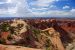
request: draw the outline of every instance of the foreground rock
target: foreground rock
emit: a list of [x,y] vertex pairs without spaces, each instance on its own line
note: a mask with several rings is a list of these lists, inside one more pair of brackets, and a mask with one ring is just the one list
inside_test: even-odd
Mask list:
[[69,43],[66,47],[66,50],[75,50],[75,41],[71,42],[73,43]]
[[41,50],[43,49],[38,49],[30,48],[19,46],[7,45],[1,45],[0,43],[0,50]]

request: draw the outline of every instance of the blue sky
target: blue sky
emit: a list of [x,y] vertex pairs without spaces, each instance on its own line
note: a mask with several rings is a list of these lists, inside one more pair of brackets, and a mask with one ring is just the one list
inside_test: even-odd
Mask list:
[[75,17],[75,0],[0,0],[0,17],[3,17],[1,16],[6,17]]

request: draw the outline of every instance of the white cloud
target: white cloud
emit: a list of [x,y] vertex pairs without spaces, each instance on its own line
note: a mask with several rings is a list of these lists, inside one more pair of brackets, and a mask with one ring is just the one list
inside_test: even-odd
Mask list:
[[75,12],[75,9],[72,9],[71,12]]
[[38,0],[38,2],[49,3],[54,1],[56,0]]
[[70,14],[73,14],[71,15],[75,17],[75,9],[71,9],[70,12]]
[[12,14],[16,13],[17,9],[17,7],[13,8],[15,7],[7,9],[0,9],[0,14]]
[[64,9],[69,9],[70,7],[71,6],[67,6],[67,5],[62,8]]
[[8,9],[9,14],[13,14],[17,12],[17,7],[13,8]]
[[[57,7],[51,3],[55,3],[53,2],[58,1],[60,0],[35,0],[37,1],[33,1],[27,4],[30,4],[32,7],[31,8],[31,12],[34,11],[45,11],[51,8],[52,9],[53,7],[53,9]],[[34,6],[35,7],[33,7],[33,6]],[[36,7],[37,7],[37,8],[36,9]]]
[[42,16],[47,17],[45,16],[56,17],[70,17],[68,16],[72,17],[73,16],[74,17],[75,16],[74,12],[75,14],[75,9],[73,9],[69,11],[64,11],[60,10],[62,11],[58,10],[53,10],[45,12],[40,13],[42,12],[38,13],[40,12],[32,12],[37,16]]
[[[16,6],[17,2],[13,2],[16,0],[11,1],[13,0],[8,0],[5,2],[1,2],[5,5],[9,3],[10,3],[8,7],[7,8],[5,7],[1,9],[0,10],[0,15],[4,15],[3,16],[6,14],[10,16],[11,15],[13,15],[14,16],[17,11],[18,7]],[[12,5],[15,4],[15,6]],[[11,7],[10,5],[11,3]]]
[[50,5],[49,8],[41,7],[43,8],[34,8],[34,7],[30,10],[33,11],[45,11],[49,9],[50,8],[54,9],[57,8],[55,5]]
[[[31,10],[36,10],[34,11],[39,10],[45,10],[49,9],[44,7],[44,6],[48,6],[50,2],[51,5],[50,8],[56,8],[56,6],[52,5],[52,2],[56,1],[60,1],[58,0],[38,0],[37,4],[36,2],[31,4],[35,5],[35,4],[39,6],[39,7],[43,7],[41,8],[35,8],[29,9],[29,7],[26,1],[27,0],[11,0],[10,2],[10,0],[6,3],[11,3],[11,1],[13,5],[15,2],[16,6],[14,7],[10,7],[7,9],[0,9],[0,15],[8,14],[9,16],[9,14],[13,16],[14,16],[18,17],[16,16],[22,17],[23,16],[27,17],[40,16],[38,17],[43,16],[52,16],[50,17],[55,16],[60,16],[58,17],[63,16],[61,17],[68,16],[75,16],[74,12],[75,14],[75,9],[70,10],[70,11],[56,10],[51,10],[44,12],[45,11],[41,12],[35,12]],[[63,9],[70,8],[69,6],[64,6]],[[3,3],[2,2],[2,4],[3,4]]]
[[31,11],[36,11],[47,10],[49,8],[32,8]]
[[48,8],[58,8],[54,5],[52,5]]
[[40,7],[48,6],[50,6],[48,5],[52,3],[56,0],[37,0],[36,2],[32,2],[29,4],[34,5],[39,7],[42,6]]
[[8,12],[4,9],[0,9],[0,14],[6,14]]
[[[27,17],[27,16],[33,16],[30,9],[29,8],[27,4],[26,0],[9,0],[3,3],[4,5],[5,3],[11,3],[9,5],[11,4],[12,6],[9,7],[4,9],[0,9],[0,16],[5,16],[8,15],[8,16],[16,16],[16,17],[26,16]],[[12,5],[15,4],[15,6]],[[13,7],[12,7],[13,6]]]
[[12,0],[7,0],[6,4],[7,3],[12,3]]
[[0,4],[4,4],[4,2],[0,2]]

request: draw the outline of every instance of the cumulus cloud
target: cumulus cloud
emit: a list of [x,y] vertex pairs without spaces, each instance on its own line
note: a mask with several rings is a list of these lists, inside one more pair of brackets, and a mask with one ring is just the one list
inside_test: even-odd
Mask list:
[[[22,1],[22,0],[7,0],[6,1],[4,0],[4,1],[0,2],[0,6],[1,4],[5,5],[5,6],[3,6],[3,8],[0,8],[0,16],[4,16],[5,15],[6,16],[6,14],[9,15],[9,16],[12,15],[12,16],[16,16],[17,17],[17,16],[28,16],[31,13],[28,11],[28,6],[27,7],[26,0],[24,0]],[[6,6],[7,3],[7,6]],[[14,6],[13,5],[14,5]],[[7,8],[6,8],[7,7]]]
[[7,3],[12,3],[12,0],[7,0],[6,4]]
[[70,7],[71,6],[67,6],[67,5],[62,8],[64,9],[69,9]]
[[75,12],[75,9],[72,9],[71,12]]
[[[10,16],[23,17],[32,17],[37,16],[35,17],[40,16],[38,17],[42,16],[46,17],[47,16],[58,16],[56,17],[60,16],[58,17],[63,16],[61,17],[68,16],[75,16],[74,13],[75,13],[75,9],[72,9],[68,11],[62,10],[47,10],[51,8],[53,9],[58,8],[56,6],[52,4],[52,3],[56,1],[61,1],[59,0],[37,0],[33,2],[27,3],[27,0],[6,0],[8,1],[4,1],[0,2],[0,4],[8,4],[8,8],[6,9],[0,9],[0,17],[1,15],[5,16],[3,15],[7,16],[6,15]],[[63,9],[68,9],[71,7],[69,6],[64,6]],[[31,7],[28,5],[29,3],[31,6]],[[15,6],[13,6],[14,3]],[[11,5],[10,6],[10,4],[11,4]]]
[[41,7],[46,7],[53,3],[55,1],[59,1],[57,0],[37,0],[34,2],[29,3],[34,6]]
[[[32,11],[38,12],[36,11],[41,12],[47,11],[49,8],[55,8],[55,6],[51,4],[55,1],[59,1],[57,0],[35,0],[37,1],[32,1],[28,3],[29,5],[27,6],[29,6],[32,13],[34,12]],[[31,5],[31,6],[30,7],[30,5]],[[50,5],[51,5],[51,6],[50,7]]]
[[49,18],[49,16],[54,17],[70,17],[68,16],[73,17],[75,16],[74,12],[75,14],[75,9],[71,9],[70,11],[64,11],[60,10],[62,11],[58,10],[53,10],[55,11],[51,10],[53,11],[42,12],[42,13],[35,12],[33,13],[40,16],[44,16],[44,17],[48,16]]
[[[0,5],[4,5],[4,6],[2,6],[2,8],[0,8],[0,14],[9,14],[10,13],[13,14],[17,9],[13,6],[13,3],[15,3],[15,2],[11,3],[12,2],[12,0],[6,0],[6,1],[2,1],[2,2],[0,2],[0,3],[2,3],[2,4],[0,4]],[[10,4],[9,3],[10,3]],[[16,6],[16,5],[15,5]]]

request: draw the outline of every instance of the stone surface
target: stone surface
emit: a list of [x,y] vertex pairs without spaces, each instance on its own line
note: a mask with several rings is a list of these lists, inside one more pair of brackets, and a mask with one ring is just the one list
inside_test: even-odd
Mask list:
[[73,42],[68,44],[68,46],[66,46],[66,50],[75,50],[75,41]]

